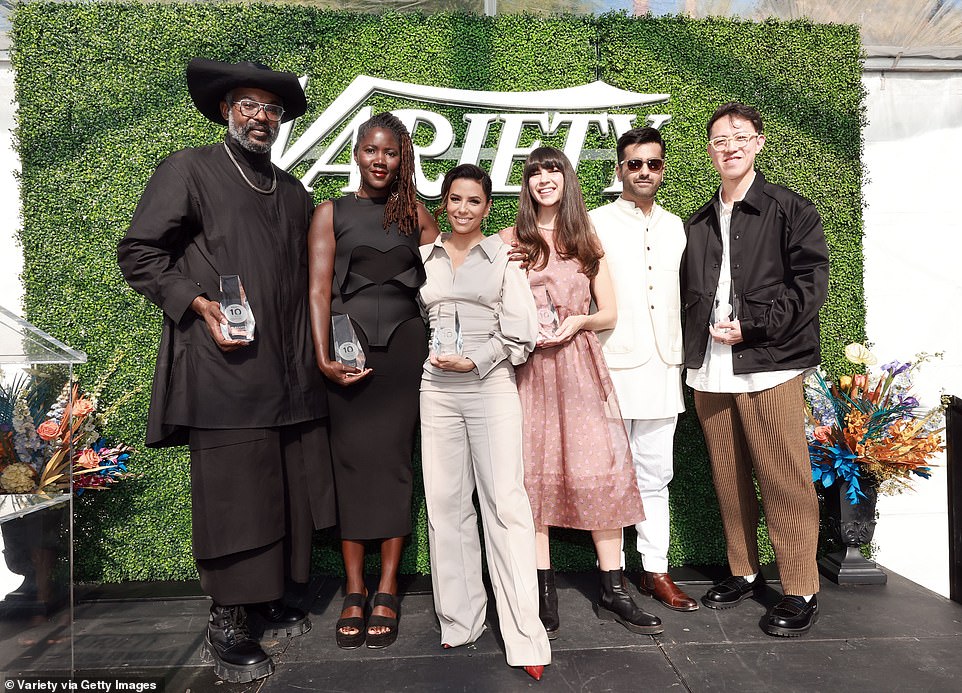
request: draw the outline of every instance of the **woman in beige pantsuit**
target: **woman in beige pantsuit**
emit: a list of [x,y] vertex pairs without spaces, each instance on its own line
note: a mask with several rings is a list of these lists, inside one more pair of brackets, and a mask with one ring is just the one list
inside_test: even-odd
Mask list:
[[427,279],[420,291],[421,306],[431,326],[431,354],[423,369],[420,396],[423,470],[428,517],[432,583],[443,648],[473,643],[483,632],[487,599],[482,580],[480,543],[472,494],[477,489],[484,530],[486,554],[508,665],[521,667],[538,681],[550,659],[550,645],[539,617],[535,554],[535,534],[529,502],[523,484],[521,409],[512,366],[523,362],[534,347],[537,334],[537,311],[523,271],[508,259],[510,249],[497,235],[484,237],[481,226],[491,206],[491,180],[481,168],[468,164],[453,168],[443,180],[442,197],[452,232],[421,248]]

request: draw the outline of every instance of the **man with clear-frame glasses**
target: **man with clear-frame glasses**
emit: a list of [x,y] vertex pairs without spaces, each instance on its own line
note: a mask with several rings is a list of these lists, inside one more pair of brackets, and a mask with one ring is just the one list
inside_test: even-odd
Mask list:
[[753,479],[757,479],[784,595],[767,614],[762,630],[771,635],[793,637],[807,632],[818,619],[816,553],[819,517],[804,428],[803,373],[820,362],[818,312],[828,293],[828,251],[820,217],[813,204],[787,188],[769,182],[755,167],[756,156],[766,144],[761,115],[750,106],[732,101],[719,107],[707,124],[707,152],[722,181],[718,193],[686,221],[687,247],[682,266],[682,290],[686,313],[684,335],[687,384],[693,388],[696,410],[705,435],[725,535],[731,576],[708,590],[701,603],[712,609],[729,609],[763,590],[757,547],[758,504]]

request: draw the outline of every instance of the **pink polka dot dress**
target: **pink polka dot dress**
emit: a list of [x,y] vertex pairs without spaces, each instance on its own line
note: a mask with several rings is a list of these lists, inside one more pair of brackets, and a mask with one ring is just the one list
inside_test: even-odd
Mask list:
[[[636,483],[628,441],[609,372],[604,362],[600,342],[594,332],[582,330],[569,342],[557,347],[536,349],[525,363],[515,370],[523,410],[524,484],[529,497],[535,524],[588,530],[611,529],[632,525],[644,519],[643,506]],[[539,310],[547,305],[547,297],[555,306],[560,324],[568,315],[588,314],[590,299],[589,279],[580,270],[578,260],[560,260],[553,249],[544,270],[529,272],[528,279]]]

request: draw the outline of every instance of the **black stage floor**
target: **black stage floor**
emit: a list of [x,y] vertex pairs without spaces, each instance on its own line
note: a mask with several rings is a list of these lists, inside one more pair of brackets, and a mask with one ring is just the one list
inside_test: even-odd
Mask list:
[[[645,607],[663,617],[665,633],[655,637],[633,635],[617,624],[598,621],[591,608],[597,584],[594,574],[562,574],[558,576],[562,633],[552,644],[553,660],[540,683],[506,664],[491,604],[488,630],[475,645],[442,651],[428,581],[422,578],[408,585],[403,598],[399,641],[385,650],[339,650],[334,643],[334,624],[340,605],[339,581],[319,578],[300,599],[310,605],[314,629],[299,638],[265,642],[276,663],[276,673],[268,679],[240,686],[218,682],[200,654],[209,602],[191,595],[196,585],[148,585],[149,596],[128,585],[125,592],[106,589],[88,591],[76,609],[74,662],[80,673],[119,676],[164,676],[166,692],[273,693],[283,691],[469,691],[473,692],[550,691],[920,691],[962,691],[962,606],[935,594],[891,572],[885,586],[840,587],[824,580],[819,598],[821,619],[810,633],[800,638],[772,638],[759,629],[767,608],[779,599],[778,584],[771,584],[763,600],[748,600],[733,610],[717,611],[704,608],[690,614],[676,613],[634,593]],[[43,670],[43,650],[8,637],[0,647],[0,667],[7,675],[23,668]],[[708,585],[703,579],[683,582],[693,596],[700,597]],[[681,573],[678,580],[698,575]]]

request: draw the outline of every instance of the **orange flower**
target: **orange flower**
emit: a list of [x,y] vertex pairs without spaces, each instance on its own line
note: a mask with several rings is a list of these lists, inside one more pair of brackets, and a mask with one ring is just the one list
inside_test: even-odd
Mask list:
[[44,440],[48,441],[56,439],[60,434],[60,425],[53,420],[46,420],[37,427],[37,434]]
[[88,469],[92,469],[101,466],[101,459],[98,453],[88,447],[81,453],[77,456],[76,464],[81,467]]
[[74,417],[83,417],[91,413],[95,408],[92,402],[87,399],[80,399],[74,403],[72,413]]
[[816,440],[820,442],[828,442],[830,439],[831,426],[821,425],[816,427],[815,427],[813,435]]

